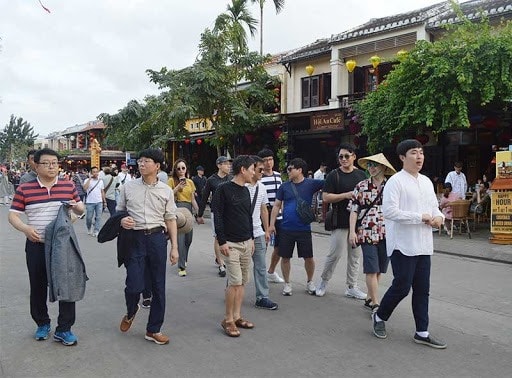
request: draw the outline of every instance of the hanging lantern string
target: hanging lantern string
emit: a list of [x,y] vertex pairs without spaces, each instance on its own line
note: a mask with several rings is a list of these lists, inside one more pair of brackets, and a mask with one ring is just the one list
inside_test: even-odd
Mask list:
[[39,0],[39,2],[42,8],[49,13],[51,13],[51,11],[46,7],[42,4],[41,0]]

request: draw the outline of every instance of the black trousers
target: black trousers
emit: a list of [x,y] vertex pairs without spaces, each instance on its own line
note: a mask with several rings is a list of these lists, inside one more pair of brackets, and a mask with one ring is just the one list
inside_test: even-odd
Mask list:
[[[26,260],[30,284],[30,312],[33,319],[38,326],[49,324],[50,320],[48,313],[47,301],[48,295],[48,283],[45,256],[45,247],[44,243],[35,243],[27,240],[25,249],[26,253]],[[59,309],[58,324],[56,330],[58,332],[64,332],[70,330],[75,321],[75,302],[69,302],[59,301]]]

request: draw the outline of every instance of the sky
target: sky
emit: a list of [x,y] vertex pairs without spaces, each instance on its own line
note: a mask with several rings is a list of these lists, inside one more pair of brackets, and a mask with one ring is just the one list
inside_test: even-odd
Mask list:
[[[142,101],[146,95],[160,92],[154,83],[150,83],[145,69],[158,70],[164,66],[170,69],[179,69],[193,64],[197,56],[200,36],[205,29],[213,27],[215,18],[226,10],[228,0],[40,0],[51,13],[42,8],[38,0],[0,0],[0,130],[8,124],[11,114],[27,121],[40,136],[94,120],[101,113],[115,114],[132,99]],[[276,16],[272,0],[266,0],[264,16],[264,53],[278,53],[294,49],[355,27],[372,19],[410,11],[442,1],[440,0],[365,0],[286,0],[284,10]],[[251,50],[259,51],[259,34],[250,41]],[[255,4],[250,6],[254,17],[259,19],[259,7]]]

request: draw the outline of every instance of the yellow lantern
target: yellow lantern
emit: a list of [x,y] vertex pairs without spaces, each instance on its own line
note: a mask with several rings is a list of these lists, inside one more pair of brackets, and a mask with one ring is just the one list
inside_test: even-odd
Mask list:
[[379,56],[375,55],[374,54],[369,60],[375,70],[381,62],[381,58]]
[[313,74],[314,70],[314,66],[310,65],[307,65],[305,68],[307,74],[310,76]]
[[402,49],[403,50],[398,51],[396,54],[398,58],[400,61],[404,59],[407,55],[408,53],[407,51]]
[[351,59],[351,60],[346,61],[345,65],[349,73],[353,72],[356,66],[356,61]]

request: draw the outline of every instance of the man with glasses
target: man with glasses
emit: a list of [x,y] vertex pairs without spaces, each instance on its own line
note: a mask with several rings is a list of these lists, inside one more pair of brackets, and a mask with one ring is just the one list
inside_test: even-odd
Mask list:
[[323,201],[337,207],[338,218],[336,227],[331,233],[330,249],[326,258],[324,267],[316,293],[317,296],[324,296],[328,282],[331,278],[342,254],[347,256],[347,263],[346,280],[347,288],[344,294],[348,297],[362,300],[366,299],[366,294],[358,288],[357,282],[358,278],[360,260],[362,253],[361,247],[352,248],[349,238],[349,223],[350,213],[347,207],[352,196],[354,189],[358,183],[366,179],[364,171],[358,169],[353,165],[356,158],[355,149],[352,145],[343,144],[339,146],[338,154],[339,168],[332,171],[327,176],[323,190]]
[[[273,170],[274,164],[274,158],[272,150],[265,148],[258,152],[258,156],[263,160],[263,174],[260,181],[265,186],[269,202],[268,213],[270,215],[274,204],[277,192],[282,183],[281,173]],[[282,219],[282,215],[279,213],[275,224],[276,232],[273,238],[273,250],[269,267],[268,266],[267,276],[268,282],[279,283],[284,283],[284,280],[275,270],[280,260],[278,252],[279,248],[279,236],[280,226]]]
[[[216,164],[218,168],[218,172],[211,175],[207,180],[201,195],[201,200],[198,204],[199,208],[197,219],[197,223],[204,224],[203,215],[207,202],[211,193],[212,199],[219,186],[231,180],[233,176],[230,174],[232,159],[225,156],[221,156],[216,159]],[[211,219],[214,241],[214,245],[215,261],[218,266],[219,271],[218,274],[221,278],[226,276],[226,269],[216,236],[214,224],[214,217],[215,209],[211,205]]]
[[[26,260],[30,284],[30,313],[37,326],[35,340],[47,340],[51,329],[47,305],[48,287],[45,252],[45,228],[56,218],[63,201],[67,202],[74,213],[81,215],[84,211],[84,206],[79,197],[75,187],[71,181],[58,179],[59,165],[57,152],[46,148],[34,152],[34,170],[37,174],[36,179],[20,185],[15,194],[8,217],[9,221],[14,228],[24,233],[27,239],[25,246]],[[71,328],[75,321],[75,302],[59,301],[59,310],[58,323],[54,335],[54,340],[68,346],[77,344],[77,337],[72,333]],[[25,224],[21,219],[21,213],[25,213],[27,220]]]
[[271,236],[268,231],[269,225],[268,201],[267,194],[265,187],[260,181],[263,171],[263,160],[258,156],[251,156],[254,161],[255,172],[250,183],[246,184],[249,190],[251,199],[253,224],[254,252],[252,256],[253,262],[253,270],[256,293],[256,299],[255,306],[262,309],[275,310],[279,307],[277,304],[269,299],[269,290],[266,265],[266,256],[267,244]]
[[127,182],[121,187],[119,201],[115,210],[122,211],[127,211],[129,215],[121,219],[121,226],[131,239],[124,262],[126,270],[125,297],[127,312],[123,317],[120,326],[121,332],[127,332],[130,328],[140,307],[139,303],[141,294],[145,287],[145,279],[146,263],[151,280],[152,298],[149,317],[146,327],[145,339],[160,345],[169,344],[169,337],[161,333],[165,311],[165,293],[167,246],[167,236],[171,241],[171,249],[169,257],[172,266],[178,262],[178,250],[176,216],[177,209],[172,190],[169,186],[158,179],[157,174],[164,159],[163,153],[157,149],[147,149],[140,152],[138,164],[141,177]]
[[[99,171],[98,167],[92,167],[89,178],[84,181],[83,187],[86,192],[86,223],[87,233],[93,237],[97,237],[98,234],[101,227],[101,218],[104,205],[106,208],[106,200],[103,180],[99,178]],[[95,215],[94,228],[92,223],[93,215]]]
[[296,243],[297,247],[298,257],[304,259],[304,265],[307,277],[306,290],[309,294],[314,295],[316,290],[313,280],[315,265],[313,257],[313,249],[312,242],[311,227],[309,223],[304,223],[299,216],[297,210],[298,196],[311,207],[313,195],[323,187],[324,181],[305,178],[303,173],[307,172],[307,164],[302,158],[296,158],[291,160],[287,169],[289,178],[289,181],[284,183],[278,190],[275,203],[272,209],[269,233],[276,232],[276,220],[281,210],[282,210],[283,217],[279,233],[280,242],[279,255],[281,258],[281,270],[285,281],[282,293],[285,296],[292,296],[292,287],[290,281],[290,261]]

